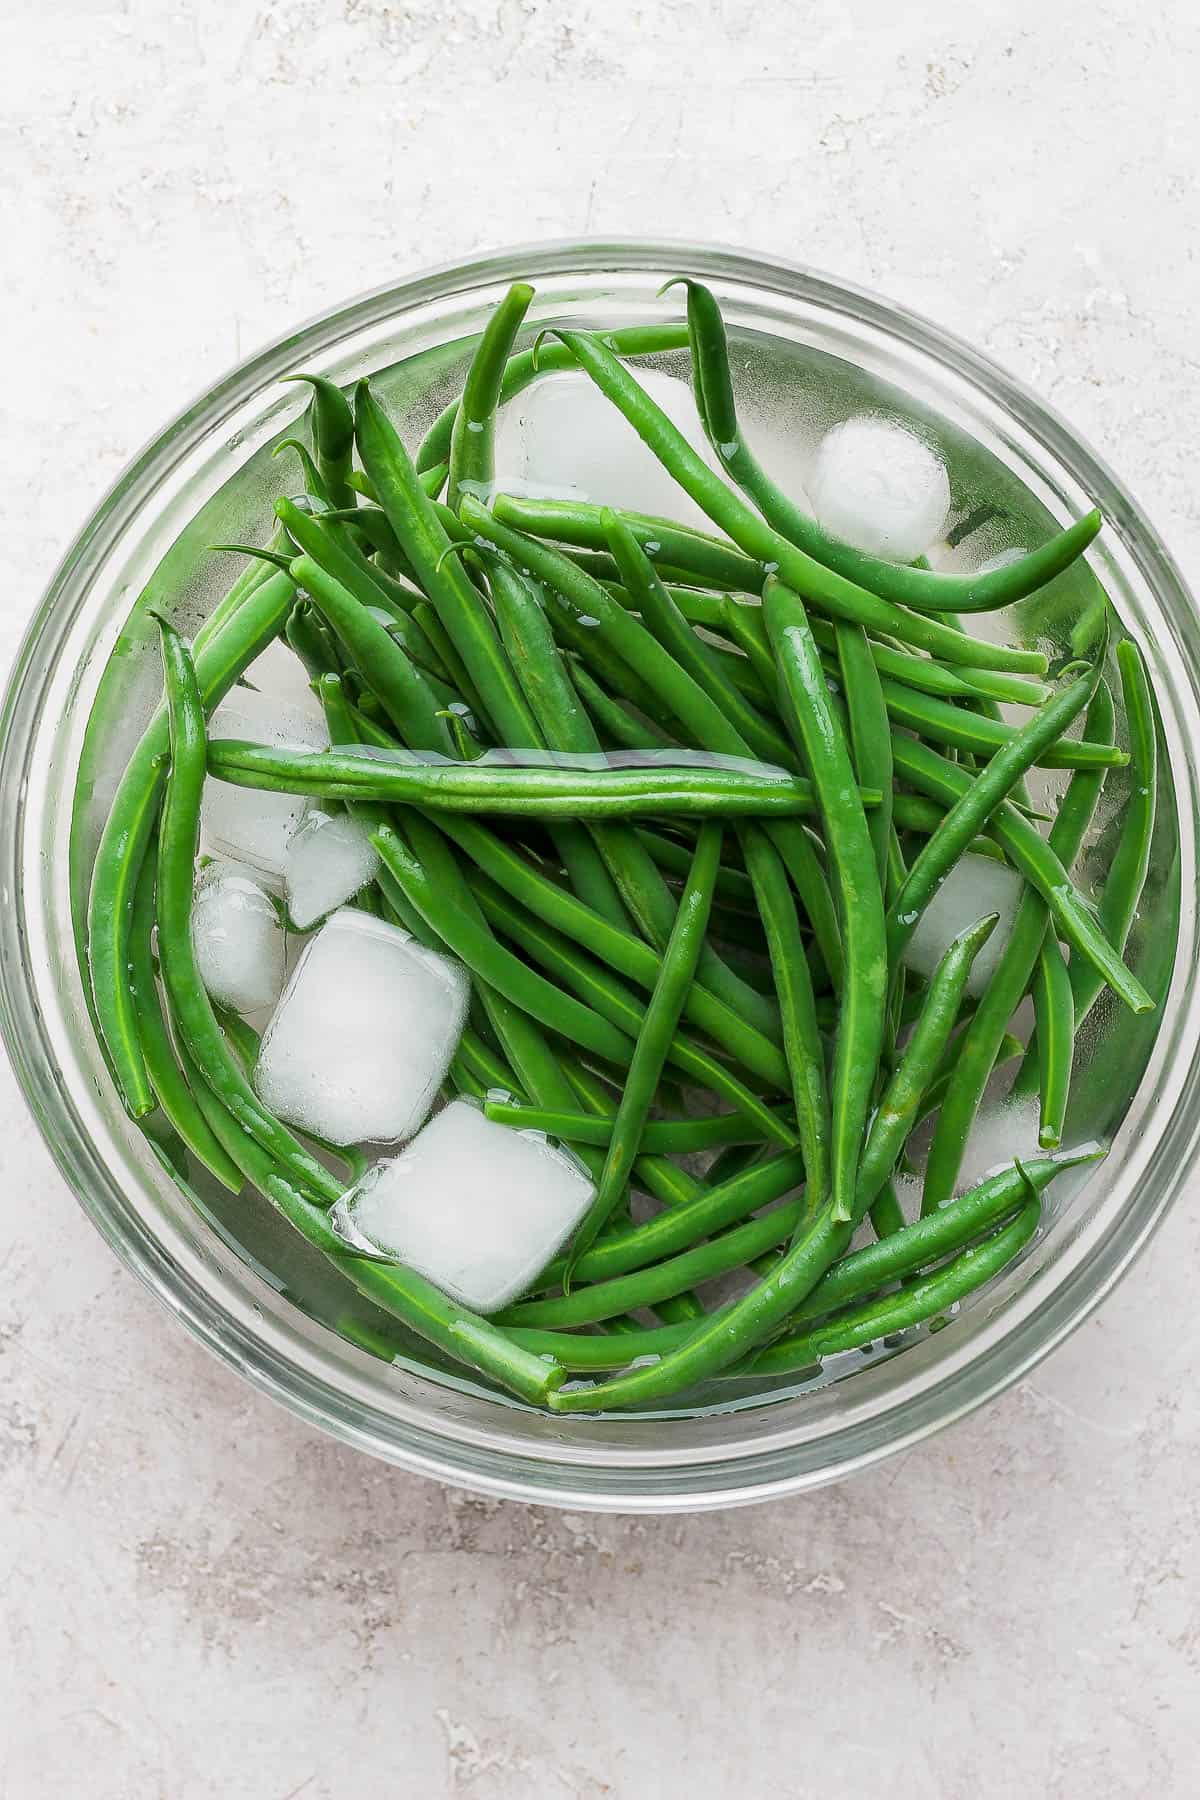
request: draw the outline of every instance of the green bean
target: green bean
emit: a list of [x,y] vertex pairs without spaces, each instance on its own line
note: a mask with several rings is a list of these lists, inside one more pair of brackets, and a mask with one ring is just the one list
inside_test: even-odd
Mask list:
[[[639,839],[652,856],[657,866],[674,878],[682,880],[688,873],[695,847],[695,841],[685,841],[648,828],[636,828]],[[715,894],[717,901],[744,911],[754,906],[753,884],[743,869],[723,862],[718,872]]]
[[155,912],[155,856],[147,855],[142,866],[135,894],[130,941],[129,984],[139,1026],[139,1040],[149,1076],[163,1114],[180,1139],[226,1188],[236,1194],[242,1186],[242,1173],[217,1141],[179,1068],[161,1010],[152,947]]
[[[764,575],[760,565],[727,542],[657,516],[622,511],[621,520],[647,556],[657,566],[678,569],[705,586],[758,594]],[[542,539],[581,549],[612,553],[601,507],[588,502],[518,497],[499,492],[492,503],[496,518],[505,525]]]
[[875,1299],[819,1324],[803,1335],[783,1340],[752,1357],[739,1374],[775,1375],[809,1367],[828,1356],[866,1346],[936,1317],[991,1279],[1013,1260],[1036,1233],[1040,1217],[1040,1203],[1035,1199],[1027,1203],[1005,1227],[983,1241],[960,1252],[952,1262],[893,1294]]
[[802,591],[817,609],[924,649],[953,664],[1036,674],[1045,673],[1047,659],[1038,652],[1017,650],[967,637],[934,619],[907,611],[868,592],[791,544],[750,509],[707,465],[626,369],[590,334],[559,329],[554,334],[570,347],[580,365],[619,409],[680,485],[743,552],[779,574],[785,585]]
[[[601,510],[601,519],[611,549],[629,594],[633,597],[644,624],[659,643],[723,711],[743,746],[759,758],[788,767],[795,767],[795,755],[786,737],[746,701],[720,668],[721,658],[691,628],[659,579],[644,550],[625,522],[607,508]],[[687,722],[687,714],[672,701],[672,710]]]
[[[458,844],[487,875],[532,914],[585,947],[607,965],[645,989],[652,989],[657,979],[660,959],[655,950],[629,932],[620,930],[556,884],[474,820],[450,814],[438,816],[441,829]],[[773,1043],[700,982],[694,983],[685,999],[685,1017],[759,1078],[784,1089],[787,1085],[787,1066]]]
[[335,1200],[343,1189],[326,1168],[262,1105],[228,1045],[199,976],[192,939],[191,914],[201,795],[205,778],[205,725],[200,690],[190,655],[176,632],[160,619],[171,757],[160,823],[155,887],[160,971],[176,1035],[208,1085],[239,1127],[262,1145],[290,1182],[321,1199]]
[[1101,667],[1099,661],[1088,674],[1065,688],[1018,731],[1008,744],[995,754],[977,778],[967,777],[968,784],[947,812],[910,867],[906,879],[888,911],[888,938],[891,955],[897,959],[922,913],[947,873],[1039,754],[1089,703],[1100,681]]
[[531,285],[515,282],[492,313],[476,347],[455,415],[451,433],[447,503],[454,510],[467,483],[489,485],[494,477],[494,448],[495,414],[500,401],[502,383],[514,341],[535,293]]
[[[690,1118],[647,1120],[641,1140],[643,1150],[664,1153],[688,1154],[728,1144],[761,1144],[764,1140],[756,1127],[741,1114],[733,1113]],[[483,1110],[489,1118],[517,1129],[538,1130],[573,1144],[606,1148],[612,1135],[612,1120],[576,1111],[552,1111],[522,1103],[487,1100]],[[776,1114],[782,1124],[786,1124],[787,1116],[781,1108]]]
[[[935,830],[945,814],[945,809],[921,795],[898,792],[893,795],[893,817],[895,825],[902,831],[915,832],[927,837]],[[973,839],[968,848],[970,854],[988,857],[993,860],[1004,861],[1004,853],[994,839],[984,834]],[[902,881],[906,868],[897,877]]]
[[[237,578],[198,628],[193,641],[193,655],[199,665],[204,659],[204,653],[215,636],[224,633],[226,627],[252,595],[277,573],[277,565],[269,561],[254,559],[243,567]],[[284,552],[289,547],[283,528],[277,528],[266,547],[272,552]]]
[[[1153,702],[1140,654],[1131,640],[1122,640],[1116,651],[1131,747],[1130,790],[1122,820],[1122,828],[1097,909],[1097,922],[1105,937],[1118,953],[1124,950],[1146,876],[1155,816],[1157,772],[1157,749]],[[1069,970],[1073,1024],[1077,1034],[1105,984],[1095,968],[1081,958],[1073,958]],[[1034,1090],[1041,1065],[1032,1042],[1011,1090],[1012,1099],[1025,1098]]]
[[329,488],[317,467],[306,445],[297,439],[289,437],[281,440],[272,450],[272,459],[278,458],[284,450],[294,452],[300,464],[307,495],[318,500],[325,510],[335,509],[336,504],[331,497]]
[[[618,654],[636,662],[640,673],[653,680],[665,704],[683,720],[703,748],[724,756],[748,756],[750,747],[722,710],[665,649],[589,577],[572,567],[555,551],[506,528],[468,497],[462,508],[463,520],[521,565],[526,565],[577,622],[582,616],[593,621],[592,632],[608,641]],[[820,868],[802,831],[772,833],[812,922],[825,963],[835,980],[840,967],[840,951],[832,907]],[[741,984],[741,1002],[763,1030],[771,1028],[760,1005]],[[702,968],[710,982],[716,974],[707,958]],[[734,991],[726,991],[727,999],[738,998]]]
[[308,383],[312,391],[309,414],[316,467],[330,502],[335,507],[354,506],[357,496],[347,480],[352,469],[353,418],[348,401],[340,388],[325,377],[302,373],[281,379]]
[[[542,374],[574,369],[574,359],[564,347],[542,344],[537,349],[519,353],[510,358],[501,381],[499,400],[503,405],[513,399]],[[673,322],[622,328],[605,334],[606,341],[616,354],[624,356],[652,355],[687,347],[687,333],[683,325]],[[446,407],[426,433],[417,455],[417,467],[423,473],[449,458],[454,423],[461,403],[456,398]]]
[[[552,751],[590,751],[599,747],[569,678],[538,597],[529,582],[497,557],[488,561],[489,585],[501,638],[542,737]],[[573,823],[561,825],[555,835],[555,844],[578,898],[621,929],[628,921],[620,890],[601,852],[582,826]]]
[[831,1215],[835,1225],[850,1217],[856,1172],[882,1046],[888,961],[882,895],[875,856],[844,733],[833,709],[802,600],[773,579],[764,589],[764,613],[779,671],[786,721],[811,773],[820,806],[833,876],[838,893],[845,966],[831,1085]]
[[[596,1282],[645,1267],[692,1245],[793,1192],[803,1180],[803,1159],[799,1152],[773,1150],[770,1156],[722,1182],[697,1187],[688,1198],[640,1224],[629,1224],[614,1228],[594,1243],[579,1259],[573,1274],[578,1282]],[[559,1286],[568,1262],[561,1256],[544,1271],[538,1285],[544,1287]]]
[[[958,1248],[1021,1205],[1031,1181],[1040,1193],[1057,1173],[1095,1159],[1090,1155],[1029,1160],[1022,1174],[1013,1168],[986,1179],[978,1188],[933,1216],[912,1226],[902,1225],[903,1240],[874,1245],[835,1264],[789,1321],[787,1328],[823,1317],[936,1257]],[[688,1326],[644,1329],[616,1343],[592,1336],[572,1335],[563,1330],[514,1325],[505,1327],[507,1336],[532,1352],[554,1357],[569,1369],[599,1371],[627,1367],[637,1359],[659,1358],[687,1342]],[[785,1338],[728,1371],[729,1377],[741,1377],[778,1350],[792,1368],[790,1339]],[[733,1310],[729,1304],[710,1316],[710,1321],[721,1322]],[[580,1298],[591,1290],[579,1290]]]
[[506,1309],[497,1319],[498,1325],[560,1328],[592,1323],[638,1307],[659,1305],[680,1292],[745,1266],[748,1262],[785,1242],[795,1229],[802,1207],[793,1201],[762,1216],[754,1217],[701,1245],[637,1271],[605,1282],[577,1288],[558,1297],[522,1301]]
[[1070,1082],[1074,1028],[1074,1015],[1070,977],[1066,963],[1056,939],[1045,936],[1039,954],[1033,990],[1041,1082],[1041,1107],[1039,1142],[1043,1147],[1054,1148],[1061,1143]]
[[427,495],[400,438],[364,380],[356,389],[356,435],[363,464],[423,589],[459,655],[496,731],[511,748],[536,745],[540,739],[517,681],[501,645],[487,607],[456,556],[445,557],[451,539]]
[[862,628],[842,622],[835,627],[839,673],[846,706],[850,746],[859,778],[882,793],[882,803],[868,818],[868,828],[874,849],[881,884],[885,878],[893,808],[893,765],[890,730],[884,695],[885,688],[871,654],[870,644]]
[[[936,972],[911,1041],[879,1104],[859,1163],[853,1210],[847,1223],[832,1220],[830,1205],[806,1223],[787,1251],[749,1294],[712,1316],[685,1343],[667,1353],[653,1373],[641,1371],[590,1395],[564,1396],[563,1410],[587,1410],[632,1404],[676,1391],[717,1373],[758,1344],[807,1297],[821,1277],[844,1254],[859,1223],[887,1180],[905,1141],[923,1093],[950,1037],[973,960],[995,920],[982,920],[954,941]],[[666,1249],[675,1250],[693,1241],[686,1228],[698,1216],[704,1235],[742,1215],[728,1204],[731,1193],[737,1200],[748,1186],[754,1192],[773,1164],[753,1168],[699,1201],[657,1220],[599,1244],[580,1264],[580,1276],[597,1280],[635,1267],[663,1252],[661,1240],[670,1233]],[[647,1239],[653,1240],[648,1258],[645,1254]]]
[[282,497],[275,502],[275,515],[298,551],[309,558],[345,589],[363,606],[377,606],[394,616],[410,610],[396,605],[383,573],[358,550],[349,536],[330,530],[320,516],[305,512],[290,499]]
[[[552,548],[504,527],[488,509],[468,495],[464,498],[459,514],[469,530],[496,545],[518,566],[538,579],[559,607],[565,607],[649,682],[670,714],[680,719],[702,747],[731,755],[748,755],[748,742],[727,718],[722,707],[637,618],[613,599],[609,592]],[[616,531],[614,516],[606,516]],[[623,553],[629,541],[621,537]]]
[[[880,687],[890,720],[933,742],[965,750],[987,760],[1011,742],[1017,734],[1012,726],[905,687],[902,683],[885,679]],[[1034,765],[1045,768],[1096,768],[1119,767],[1128,762],[1127,755],[1112,745],[1062,737],[1038,750]]]
[[643,1138],[644,1130],[683,1010],[685,996],[692,983],[707,927],[721,854],[722,834],[719,824],[704,827],[663,958],[660,973],[646,1005],[595,1195],[576,1229],[563,1286],[566,1292],[574,1265],[607,1222],[626,1187]]
[[[440,812],[490,813],[546,819],[607,820],[634,817],[797,817],[812,813],[814,802],[810,782],[761,765],[727,766],[703,757],[651,767],[570,767],[570,759],[518,761],[502,752],[467,763],[440,762],[400,752],[349,750],[301,752],[222,737],[210,745],[210,769],[220,779],[243,787],[331,798],[375,799],[385,803],[409,803]],[[879,794],[866,790],[860,798],[863,805],[878,804]]]
[[626,703],[609,695],[577,657],[570,664],[571,679],[595,725],[619,748],[645,750],[671,747],[671,739],[631,711]]
[[422,600],[413,607],[412,619],[420,628],[438,657],[446,679],[470,710],[482,729],[490,724],[486,709],[458,653],[434,608],[426,601]]
[[[982,698],[1028,705],[1041,705],[1053,691],[1044,683],[1019,676],[975,668],[955,668],[869,637],[869,650],[880,675],[939,698],[970,700]],[[770,664],[770,650],[759,606],[727,597],[721,603],[722,625],[766,679]],[[836,624],[818,618],[809,619],[815,639],[824,653],[836,651]]]
[[[1154,1004],[1141,983],[1133,976],[1094,922],[1087,900],[1075,888],[1063,863],[1032,825],[1009,802],[1002,802],[991,816],[990,830],[1014,867],[1045,900],[1058,933],[1078,955],[1093,963],[1119,998],[1135,1012],[1151,1010]],[[972,777],[914,739],[897,738],[894,745],[898,775],[943,804],[952,806],[971,792]]]
[[[1140,654],[1131,639],[1119,643],[1116,653],[1131,744],[1131,786],[1120,837],[1098,904],[1098,926],[1119,955],[1124,950],[1147,874],[1155,814],[1157,771],[1156,731],[1153,699]],[[1090,969],[1074,961],[1071,967],[1071,986],[1076,1031],[1088,1014],[1102,986]]]
[[403,738],[414,748],[454,755],[454,745],[429,687],[402,648],[351,593],[306,554],[292,562],[289,571],[331,627]]
[[417,858],[390,825],[380,824],[372,831],[372,839],[385,866],[413,906],[464,963],[478,977],[536,1020],[542,1020],[566,1039],[625,1068],[633,1048],[630,1039],[592,1009],[562,991],[519,960],[464,910],[438,891]]
[[[612,823],[593,827],[596,843],[629,914],[645,937],[661,951],[665,946],[675,916],[675,902],[653,861],[630,829]],[[524,670],[535,664],[545,670],[554,669],[557,652],[543,614],[522,601],[514,611],[517,591],[513,584],[526,580],[515,570],[500,574],[502,559],[492,558],[493,597],[508,620],[509,631],[520,636],[523,650],[518,666]],[[599,740],[587,715],[570,701],[570,694],[543,686],[529,696],[537,718],[556,749],[586,755],[599,752]],[[739,1009],[756,1028],[770,1035],[778,1032],[778,1021],[773,1011],[706,945],[702,950],[699,973],[703,982],[731,1009]]]
[[988,573],[955,575],[891,562],[856,549],[829,535],[772,481],[744,441],[738,425],[723,321],[714,296],[703,284],[681,276],[688,291],[688,325],[698,409],[712,448],[734,481],[746,492],[768,523],[801,550],[886,600],[924,610],[961,612],[1000,609],[1040,589],[1076,560],[1101,530],[1102,515],[1094,510],[1039,548]]
[[345,670],[345,660],[333,634],[319,613],[306,602],[296,602],[289,613],[283,635],[288,645],[302,662],[311,681],[315,682],[328,673],[342,674]]
[[[136,1011],[127,978],[134,895],[159,808],[169,738],[166,708],[159,707],[138,743],[121,778],[97,848],[89,894],[87,956],[96,1016],[119,1093],[129,1115],[138,1120],[153,1110],[155,1099],[138,1036]],[[197,660],[196,674],[205,707],[210,711],[222,699],[245,668],[280,631],[292,602],[295,587],[287,575],[277,572],[253,582],[241,582],[237,607],[229,609],[221,629],[210,634]]]
[[[522,914],[486,877],[480,877],[473,888],[486,915],[514,942],[573,989],[593,1009],[635,1039],[643,1021],[645,1008],[626,987],[553,931]],[[685,1074],[719,1094],[759,1125],[766,1137],[788,1146],[796,1141],[795,1132],[780,1123],[776,1115],[741,1080],[703,1046],[679,1033],[671,1040],[670,1061]],[[632,1045],[622,1057],[609,1057],[625,1069]]]
[[[1047,905],[1041,894],[1031,888],[1022,896],[1008,940],[959,1048],[940,1103],[937,1124],[926,1162],[923,1209],[930,1212],[953,1192],[967,1139],[995,1064],[1007,1025],[1027,989],[1042,946],[1049,938]],[[1101,771],[1079,771],[1074,775],[1050,833],[1047,849],[1067,867],[1074,861],[1097,804],[1103,780]],[[1099,738],[1112,736],[1114,711],[1107,687],[1101,681],[1089,705],[1087,728]]]
[[759,913],[766,936],[784,1032],[784,1040],[794,1105],[806,1172],[806,1206],[812,1212],[823,1206],[830,1191],[832,1130],[823,1050],[816,1014],[812,983],[792,896],[782,864],[772,844],[758,827],[746,826],[741,839]]

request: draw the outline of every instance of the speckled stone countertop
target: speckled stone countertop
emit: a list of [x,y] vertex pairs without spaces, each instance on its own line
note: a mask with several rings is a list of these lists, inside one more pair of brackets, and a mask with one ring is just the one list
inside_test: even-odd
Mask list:
[[[196,1347],[115,1262],[77,1210],[4,1070],[0,1114],[0,1800],[342,1800],[342,1796],[711,1800],[769,1795],[875,1800],[882,1782],[938,1800],[1188,1800],[1200,1790],[1200,1228],[1194,1199],[1180,1205],[1122,1291],[1024,1384],[928,1446],[838,1489],[739,1513],[655,1521],[553,1514],[450,1493],[361,1459],[288,1418]],[[913,8],[876,0],[226,0],[10,0],[0,8],[3,398],[0,659],[6,664],[65,540],[141,440],[228,365],[297,318],[424,263],[534,236],[659,233],[726,240],[814,262],[927,312],[1035,385],[1100,448],[1145,502],[1193,579],[1200,573],[1200,385],[1196,175],[1200,18],[1185,0],[928,0]]]

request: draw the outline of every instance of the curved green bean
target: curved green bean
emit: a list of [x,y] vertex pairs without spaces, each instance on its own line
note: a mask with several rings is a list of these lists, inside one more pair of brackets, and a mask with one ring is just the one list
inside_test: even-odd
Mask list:
[[[332,798],[374,799],[386,803],[412,803],[435,811],[507,814],[546,819],[569,818],[600,820],[634,817],[799,817],[815,810],[810,782],[759,766],[729,767],[700,756],[690,763],[678,756],[666,767],[573,767],[565,756],[539,762],[486,753],[469,763],[445,762],[367,749],[303,752],[223,738],[210,745],[209,762],[213,775],[238,786]],[[863,805],[878,804],[878,792],[859,795]]]
[[343,391],[326,377],[305,373],[281,378],[290,382],[305,382],[312,390],[308,412],[316,467],[330,504],[336,507],[356,506],[357,496],[348,479],[352,469],[353,418],[350,406]]
[[[88,902],[87,957],[97,1022],[107,1049],[117,1088],[129,1116],[139,1120],[153,1110],[155,1099],[139,1041],[136,1011],[127,978],[134,895],[159,809],[169,739],[167,709],[160,707],[143,733],[122,775],[97,847]],[[289,576],[279,571],[238,585],[239,603],[226,611],[225,622],[210,634],[196,659],[196,676],[206,710],[214,708],[249,664],[281,631],[296,592]]]
[[831,1086],[831,1216],[835,1224],[848,1220],[882,1044],[888,969],[882,893],[874,852],[845,736],[831,705],[823,671],[802,600],[773,579],[764,590],[764,615],[779,671],[786,722],[808,766],[818,798],[833,878],[839,895],[844,966]]
[[806,1207],[813,1212],[824,1205],[830,1192],[832,1127],[823,1048],[817,1020],[812,982],[793,898],[781,860],[771,842],[759,828],[748,824],[742,831],[743,852],[765,934],[779,1003],[794,1107],[806,1172]]
[[[765,1139],[742,1114],[733,1113],[673,1119],[649,1119],[640,1140],[644,1151],[674,1154],[689,1154],[729,1144],[761,1144]],[[553,1111],[519,1102],[494,1100],[485,1096],[484,1111],[489,1118],[517,1129],[538,1130],[576,1145],[606,1148],[612,1135],[612,1120],[572,1110]],[[781,1123],[787,1123],[787,1115],[781,1108],[777,1113]]]
[[698,410],[711,446],[734,481],[743,489],[771,526],[804,552],[886,600],[924,610],[946,612],[997,610],[1032,594],[1070,566],[1096,537],[1103,523],[1099,510],[1093,510],[1042,546],[987,573],[955,575],[888,561],[839,542],[803,511],[770,479],[747,445],[738,425],[723,318],[711,290],[688,277],[677,278],[688,290],[688,326]]
[[660,972],[647,1004],[630,1063],[595,1196],[577,1226],[563,1286],[566,1291],[576,1262],[611,1216],[626,1186],[643,1139],[645,1127],[683,1010],[686,994],[692,983],[708,923],[721,855],[722,837],[720,825],[710,824],[702,830],[693,864],[680,899],[677,916],[662,961]]
[[163,1017],[155,972],[152,944],[155,915],[155,856],[147,855],[142,866],[135,895],[130,942],[129,985],[139,1025],[139,1039],[147,1070],[162,1112],[180,1139],[225,1187],[235,1194],[242,1188],[242,1173],[213,1134],[179,1066]]
[[743,552],[780,576],[785,585],[802,591],[810,603],[825,612],[924,649],[950,663],[1036,675],[1046,672],[1045,656],[971,638],[934,619],[908,611],[865,590],[791,544],[748,507],[708,466],[630,374],[593,335],[559,328],[553,333],[569,346],[580,365],[619,409],[680,485]]
[[290,1181],[321,1199],[336,1200],[343,1189],[325,1167],[259,1101],[223,1034],[199,976],[192,939],[191,916],[201,797],[206,773],[206,739],[203,704],[191,658],[180,636],[160,618],[171,758],[160,820],[155,890],[159,964],[170,1012],[178,1036],[206,1082],[239,1127],[259,1141]]
[[490,485],[494,474],[494,446],[495,416],[512,347],[535,292],[527,283],[515,283],[491,314],[475,350],[455,415],[450,437],[448,505],[455,509],[467,483]]
[[960,1252],[950,1264],[904,1287],[901,1292],[870,1301],[841,1315],[836,1315],[802,1335],[782,1340],[754,1356],[739,1373],[762,1375],[780,1374],[808,1367],[826,1357],[863,1347],[931,1320],[993,1278],[1013,1260],[1036,1233],[1040,1218],[1040,1204],[1036,1199],[1026,1203],[1011,1222],[985,1240]]

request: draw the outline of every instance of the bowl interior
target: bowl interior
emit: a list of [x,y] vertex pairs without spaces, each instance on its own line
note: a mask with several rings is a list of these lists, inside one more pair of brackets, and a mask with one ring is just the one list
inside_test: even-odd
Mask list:
[[[710,251],[632,247],[538,252],[435,275],[356,303],[263,353],[174,424],[118,484],[69,557],[32,632],[9,703],[4,794],[19,763],[13,878],[25,955],[4,973],[10,1041],[34,1023],[15,1058],[52,1144],[88,1209],[126,1257],[201,1334],[295,1408],[384,1455],[479,1485],[593,1505],[713,1505],[826,1478],[929,1429],[1012,1377],[1090,1305],[1141,1243],[1193,1146],[1189,1051],[1194,1038],[1192,891],[1196,699],[1194,627],[1186,594],[1134,504],[1059,424],[960,346],[896,312],[817,278]],[[1098,577],[1147,659],[1160,707],[1160,787],[1150,871],[1127,957],[1160,1006],[1135,1019],[1104,995],[1085,1029],[1064,1142],[1112,1141],[1105,1165],[1059,1178],[1044,1228],[1019,1262],[933,1335],[921,1331],[764,1386],[718,1383],[651,1417],[549,1419],[463,1375],[414,1339],[387,1365],[345,1339],[385,1321],[256,1198],[234,1199],[200,1173],[185,1196],[121,1114],[90,1031],[75,961],[72,915],[84,897],[97,835],[121,769],[161,690],[148,606],[194,631],[239,569],[235,558],[205,553],[212,542],[261,542],[274,498],[301,486],[293,458],[271,454],[303,410],[303,392],[277,379],[302,367],[348,382],[369,371],[411,446],[461,384],[474,336],[510,276],[529,272],[539,287],[529,329],[567,320],[605,327],[677,317],[677,296],[654,297],[663,278],[686,267],[715,285],[730,325],[743,424],[766,461],[801,483],[813,444],[827,425],[866,408],[906,421],[938,448],[950,472],[954,505],[940,566],[969,569],[1007,547],[1029,545],[1097,499],[1111,521],[1090,560],[1008,615],[974,617],[970,626],[1045,647],[1057,665],[1084,644]],[[1111,776],[1078,867],[1084,891],[1097,892],[1111,857],[1128,777]],[[1039,772],[1032,799],[1051,811],[1065,784],[1056,772]],[[678,352],[652,361],[686,379],[687,357]],[[1127,742],[1115,664],[1118,742]]]

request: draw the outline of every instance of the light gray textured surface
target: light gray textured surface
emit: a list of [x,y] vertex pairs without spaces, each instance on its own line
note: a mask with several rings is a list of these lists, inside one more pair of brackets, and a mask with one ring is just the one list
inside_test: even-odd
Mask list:
[[[335,1800],[386,1795],[720,1800],[755,1795],[874,1797],[883,1782],[945,1800],[1189,1798],[1200,1788],[1200,1345],[1197,1208],[1183,1203],[1114,1301],[1017,1391],[928,1447],[840,1489],[748,1512],[660,1522],[553,1515],[446,1493],[358,1458],[300,1427],[207,1357],[122,1272],[76,1210],[5,1071],[0,1077],[0,1587],[0,1800]],[[812,261],[929,312],[1034,384],[1099,446],[1144,500],[1194,579],[1200,572],[1196,109],[1200,23],[1187,0],[979,0],[849,0],[296,0],[286,3],[4,0],[0,6],[3,415],[0,655],[6,663],[65,539],[128,456],[163,419],[256,343],[340,297],[431,261],[535,235],[668,233],[722,239]]]

